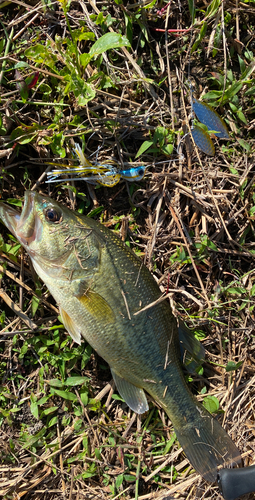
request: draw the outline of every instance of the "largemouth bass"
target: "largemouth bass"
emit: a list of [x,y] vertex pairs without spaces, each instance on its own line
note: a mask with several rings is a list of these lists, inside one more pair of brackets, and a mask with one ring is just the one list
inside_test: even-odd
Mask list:
[[221,426],[193,396],[186,384],[181,365],[179,342],[176,321],[166,301],[157,302],[161,294],[155,281],[148,270],[127,246],[111,231],[92,219],[70,210],[48,197],[28,190],[25,194],[24,206],[21,214],[8,205],[0,203],[0,218],[28,252],[35,270],[57,302],[63,322],[74,341],[80,344],[83,336],[110,366],[118,390],[130,408],[139,413],[145,412],[148,408],[145,390],[159,403],[171,420],[178,439],[193,467],[208,481],[216,482],[218,466],[240,463],[239,451]]

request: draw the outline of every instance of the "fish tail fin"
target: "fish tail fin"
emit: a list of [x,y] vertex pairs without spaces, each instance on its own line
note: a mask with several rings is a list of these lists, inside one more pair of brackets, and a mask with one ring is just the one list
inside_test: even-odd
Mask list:
[[217,479],[217,470],[218,466],[235,466],[241,462],[240,452],[221,425],[200,405],[196,402],[196,409],[199,415],[192,415],[192,423],[184,423],[177,425],[173,422],[174,428],[178,439],[187,457],[194,468],[204,479],[210,482],[215,482]]

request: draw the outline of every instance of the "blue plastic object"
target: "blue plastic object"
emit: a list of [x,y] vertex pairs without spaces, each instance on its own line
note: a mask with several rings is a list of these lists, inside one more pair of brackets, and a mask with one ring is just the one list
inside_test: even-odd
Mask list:
[[206,125],[209,130],[214,131],[214,133],[217,137],[222,138],[230,139],[230,137],[226,126],[224,122],[217,112],[209,105],[194,98],[193,101],[193,108],[196,115],[199,121],[205,125]]
[[196,125],[191,129],[192,136],[197,146],[205,153],[210,156],[214,156],[215,152],[215,148],[213,143],[208,133],[203,129]]

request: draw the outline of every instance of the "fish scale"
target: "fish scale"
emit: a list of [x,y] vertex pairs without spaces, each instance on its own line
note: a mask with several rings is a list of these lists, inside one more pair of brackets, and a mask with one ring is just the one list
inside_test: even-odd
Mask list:
[[[240,453],[218,421],[213,418],[191,393],[186,383],[181,364],[177,324],[167,301],[156,302],[161,296],[158,286],[148,270],[128,247],[111,231],[92,219],[71,211],[50,198],[27,190],[21,215],[5,204],[0,203],[0,216],[3,222],[22,244],[29,254],[35,269],[57,302],[65,326],[75,342],[81,343],[83,336],[91,345],[109,364],[118,390],[131,409],[139,413],[146,411],[148,407],[145,391],[149,393],[163,408],[171,420],[178,439],[193,467],[208,481],[217,481],[217,466],[240,463]],[[80,259],[84,253],[86,264]],[[179,330],[185,333],[185,329],[179,326]]]

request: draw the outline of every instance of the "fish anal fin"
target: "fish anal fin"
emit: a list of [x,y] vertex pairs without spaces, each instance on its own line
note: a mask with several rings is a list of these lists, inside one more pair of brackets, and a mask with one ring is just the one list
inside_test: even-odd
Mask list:
[[111,369],[112,375],[118,391],[129,407],[136,413],[141,414],[149,410],[147,399],[144,390],[127,381],[116,373],[113,369]]
[[111,307],[107,302],[101,295],[97,293],[92,290],[87,290],[83,295],[76,297],[85,308],[87,312],[88,312],[98,320],[108,323],[113,323],[115,320],[115,315]]
[[71,318],[66,312],[63,308],[60,307],[60,314],[64,325],[66,329],[74,341],[80,345],[81,343],[81,335],[80,331]]

